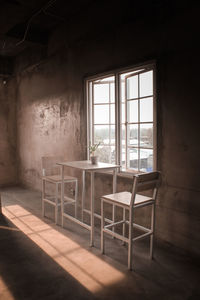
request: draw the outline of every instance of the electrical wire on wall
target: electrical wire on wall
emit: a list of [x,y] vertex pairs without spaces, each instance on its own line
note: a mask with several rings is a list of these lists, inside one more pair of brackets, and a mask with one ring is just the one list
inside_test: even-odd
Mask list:
[[16,46],[20,45],[22,43],[26,40],[26,37],[32,21],[33,21],[33,19],[41,13],[43,12],[46,13],[46,11],[49,7],[53,5],[53,3],[57,1],[58,0],[51,0],[49,1],[48,2],[48,3],[35,13],[32,15],[27,24],[25,32],[23,37],[21,41],[20,39],[20,41],[16,43]]

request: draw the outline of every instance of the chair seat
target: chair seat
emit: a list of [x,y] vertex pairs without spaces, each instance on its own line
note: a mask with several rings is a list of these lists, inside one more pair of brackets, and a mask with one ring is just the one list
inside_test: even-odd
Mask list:
[[[51,175],[47,176],[43,176],[42,179],[45,180],[56,183],[61,183],[62,180],[61,175]],[[76,178],[71,176],[65,175],[64,176],[64,182],[68,182],[75,181],[78,179]]]
[[[132,194],[129,192],[119,192],[121,193],[117,193],[103,196],[102,199],[104,199],[115,204],[117,203],[118,205],[129,208],[131,200],[131,198]],[[137,205],[145,203],[151,202],[154,200],[150,197],[145,196],[138,194],[136,194],[134,206],[137,207]]]

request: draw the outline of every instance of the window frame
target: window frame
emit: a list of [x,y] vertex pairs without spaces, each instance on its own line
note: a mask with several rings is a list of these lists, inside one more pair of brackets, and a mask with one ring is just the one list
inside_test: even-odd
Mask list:
[[[125,174],[141,173],[141,171],[132,170],[128,169],[122,169],[121,144],[121,110],[121,80],[120,76],[127,73],[131,72],[135,72],[144,69],[145,71],[152,70],[153,72],[153,170],[157,170],[157,95],[156,90],[157,92],[156,85],[156,61],[155,60],[139,64],[132,66],[125,67],[102,73],[87,77],[84,80],[84,86],[85,92],[84,92],[86,104],[87,128],[87,149],[90,143],[93,129],[91,125],[91,114],[92,106],[90,102],[91,101],[90,96],[91,91],[90,90],[90,83],[96,80],[105,79],[103,78],[114,76],[115,90],[115,148],[116,153],[115,156],[115,163],[121,165],[120,172],[121,173]],[[87,159],[91,156],[89,154],[89,150],[87,150]]]

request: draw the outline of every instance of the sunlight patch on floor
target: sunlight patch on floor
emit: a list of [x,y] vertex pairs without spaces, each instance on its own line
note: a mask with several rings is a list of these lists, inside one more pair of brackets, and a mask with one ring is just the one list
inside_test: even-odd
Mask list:
[[3,208],[3,212],[6,217],[11,220],[16,227],[25,234],[66,271],[91,292],[97,292],[104,288],[121,280],[124,278],[124,274],[90,252],[66,236],[59,232],[19,205],[11,205],[11,206]]
[[12,300],[16,300],[15,299],[9,290],[9,289],[5,283],[1,276],[0,277],[0,299]]

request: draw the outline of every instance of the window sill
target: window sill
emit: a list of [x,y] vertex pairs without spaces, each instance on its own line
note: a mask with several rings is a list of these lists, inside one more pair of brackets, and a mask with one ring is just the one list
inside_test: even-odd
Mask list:
[[[132,179],[135,174],[138,174],[138,172],[131,172],[125,171],[121,171],[117,173],[117,177]],[[111,176],[113,175],[113,171],[98,171],[95,173],[100,174],[111,175]]]

